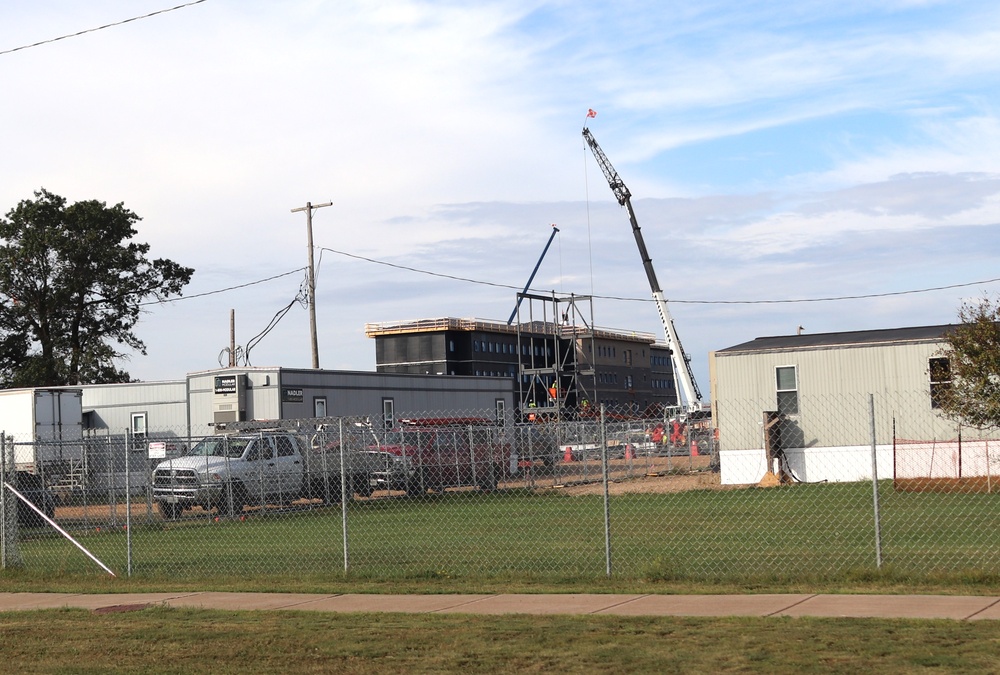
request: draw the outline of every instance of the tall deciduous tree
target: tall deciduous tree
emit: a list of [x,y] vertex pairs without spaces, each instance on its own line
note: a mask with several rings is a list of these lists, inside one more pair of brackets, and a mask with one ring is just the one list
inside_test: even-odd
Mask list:
[[931,372],[931,380],[939,382],[950,380],[950,384],[941,391],[937,399],[942,409],[953,418],[976,428],[1000,427],[1000,302],[985,298],[964,303],[959,312],[960,325],[947,336],[947,345],[943,353],[947,358],[946,365],[937,365],[938,370],[945,368],[946,372]]
[[112,207],[95,200],[67,204],[67,200],[41,188],[32,200],[22,201],[0,220],[0,358],[0,384],[7,386],[44,386],[129,381],[129,374],[115,365],[115,360],[123,358],[122,345],[145,355],[145,345],[134,333],[144,299],[160,300],[180,294],[194,271],[167,259],[148,260],[149,244],[132,242],[139,217],[120,203]]

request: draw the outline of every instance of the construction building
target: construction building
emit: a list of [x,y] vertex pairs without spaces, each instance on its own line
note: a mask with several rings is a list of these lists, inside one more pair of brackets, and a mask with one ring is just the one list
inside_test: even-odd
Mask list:
[[[511,324],[483,319],[450,317],[366,324],[366,334],[376,341],[376,372],[489,377],[508,377],[515,381],[520,411],[564,413],[602,404],[614,411],[640,413],[678,405],[678,400],[670,350],[650,333],[593,327],[591,322],[573,322],[571,309],[553,313],[560,321],[542,318]],[[573,306],[578,306],[579,298],[573,298]]]

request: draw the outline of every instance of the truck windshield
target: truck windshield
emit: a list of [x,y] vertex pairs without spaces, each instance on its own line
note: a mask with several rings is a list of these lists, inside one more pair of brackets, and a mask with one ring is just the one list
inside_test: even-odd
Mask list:
[[247,446],[254,440],[250,438],[218,438],[210,437],[202,440],[193,447],[189,454],[195,456],[211,456],[237,458],[242,456]]

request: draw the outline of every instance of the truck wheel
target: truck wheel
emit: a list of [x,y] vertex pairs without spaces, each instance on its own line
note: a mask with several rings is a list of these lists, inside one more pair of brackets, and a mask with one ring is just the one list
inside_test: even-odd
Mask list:
[[[243,513],[244,507],[247,502],[247,496],[242,483],[230,483],[224,490],[222,496],[222,511],[233,517],[239,516]],[[232,494],[231,509],[230,508],[230,489]]]
[[497,477],[500,473],[500,469],[494,465],[490,465],[486,471],[486,475],[480,477],[479,484],[479,488],[484,491],[493,491],[497,489],[498,481]]
[[355,493],[362,497],[371,497],[373,490],[371,486],[371,482],[369,477],[367,475],[354,477],[353,484],[354,482],[353,488]]
[[172,503],[158,502],[158,508],[163,519],[168,520],[175,520],[180,518],[183,510],[182,506],[179,504],[170,504]]
[[418,496],[426,494],[426,492],[428,485],[425,474],[422,469],[421,469],[408,478],[404,488],[405,491],[408,496]]

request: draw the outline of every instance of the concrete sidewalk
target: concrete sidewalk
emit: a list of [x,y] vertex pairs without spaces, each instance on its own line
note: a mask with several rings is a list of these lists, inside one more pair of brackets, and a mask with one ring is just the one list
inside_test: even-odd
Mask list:
[[674,595],[552,594],[438,595],[318,594],[195,592],[169,593],[93,594],[49,593],[0,593],[0,612],[25,611],[58,608],[84,608],[101,614],[137,610],[152,606],[161,606],[229,610],[280,610],[342,612],[457,613],[487,615],[510,614],[548,614],[640,616],[717,616],[890,618],[972,620],[1000,620],[1000,597],[990,596],[783,594],[739,595]]

